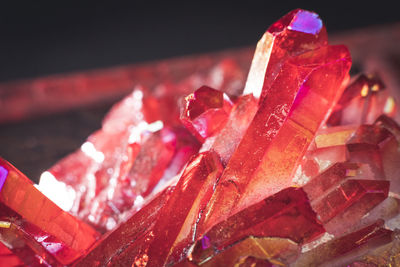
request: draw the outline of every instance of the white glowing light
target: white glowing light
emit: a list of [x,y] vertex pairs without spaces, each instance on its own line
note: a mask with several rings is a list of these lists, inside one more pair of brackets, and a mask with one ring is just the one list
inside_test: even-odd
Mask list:
[[334,236],[326,232],[321,236],[321,237],[303,246],[301,252],[304,253],[313,249],[314,248],[318,247],[318,246],[323,244],[333,239],[334,237]]
[[69,211],[72,209],[76,195],[75,191],[69,186],[64,183],[59,181],[58,181],[50,172],[46,171],[41,174],[39,184],[35,187],[62,209],[65,211]]
[[128,141],[131,144],[135,143],[139,143],[141,139],[141,135],[144,130],[146,129],[148,124],[146,122],[142,121],[136,126],[130,129],[130,133]]
[[144,198],[140,195],[138,196],[137,196],[134,202],[134,206],[138,206],[140,207],[144,202]]
[[156,121],[150,124],[148,124],[147,129],[148,131],[152,132],[156,132],[162,129],[164,126],[162,121],[158,120],[159,121]]
[[130,135],[128,141],[130,144],[135,143],[139,143],[141,140],[142,134],[145,132],[156,132],[160,130],[164,127],[164,125],[162,121],[158,120],[150,124],[144,121],[141,122],[136,126],[130,129]]
[[302,167],[303,166],[299,165],[294,176],[292,180],[293,183],[298,186],[302,186],[306,184],[310,179],[310,177],[309,177],[303,173]]
[[133,93],[133,97],[138,100],[141,100],[143,97],[143,92],[139,89],[135,90]]
[[384,106],[384,110],[383,110],[385,114],[390,114],[394,112],[396,104],[395,105],[395,101],[393,97],[388,97],[388,98]]
[[52,242],[42,242],[42,244],[47,248],[45,249],[51,253],[56,253],[62,249],[63,247],[64,246],[60,243]]
[[96,149],[92,143],[90,142],[85,142],[81,147],[82,152],[83,152],[89,157],[90,157],[98,163],[102,163],[104,160],[104,154],[101,152],[96,150]]
[[107,230],[109,230],[113,229],[116,225],[116,221],[112,218],[111,217],[107,219],[106,226]]

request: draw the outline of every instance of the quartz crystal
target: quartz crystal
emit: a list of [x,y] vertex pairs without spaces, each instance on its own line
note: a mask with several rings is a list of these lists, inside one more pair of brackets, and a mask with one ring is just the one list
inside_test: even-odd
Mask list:
[[295,171],[296,164],[303,156],[311,142],[317,130],[342,90],[342,84],[345,79],[350,67],[350,58],[347,49],[342,46],[326,46],[288,59],[275,79],[264,101],[259,104],[258,110],[234,153],[227,164],[210,204],[203,227],[207,229],[217,222],[255,202],[291,185],[291,177]]
[[168,67],[164,81],[156,80],[144,85],[138,84],[130,94],[113,106],[103,121],[101,129],[91,134],[78,150],[60,161],[42,174],[39,185],[34,185],[12,165],[0,158],[0,266],[303,266],[396,266],[400,264],[400,138],[400,127],[395,119],[398,115],[395,100],[377,74],[358,75],[350,79],[351,56],[344,45],[329,45],[325,28],[318,14],[298,8],[284,16],[268,28],[257,45],[246,82],[240,69],[233,60],[224,59],[216,67],[204,62],[205,73],[178,74]]
[[0,235],[2,243],[28,264],[41,264],[44,262],[51,265],[67,265],[83,255],[98,238],[100,235],[93,228],[61,209],[37,190],[30,180],[21,173],[13,166],[4,160],[0,158]]
[[232,104],[228,98],[223,92],[204,86],[203,86],[185,98],[185,103],[184,108],[181,113],[181,122],[201,141],[219,131],[225,124],[230,112]]

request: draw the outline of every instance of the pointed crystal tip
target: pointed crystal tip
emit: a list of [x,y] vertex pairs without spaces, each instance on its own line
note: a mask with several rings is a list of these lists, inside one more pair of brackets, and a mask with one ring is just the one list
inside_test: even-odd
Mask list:
[[323,27],[323,22],[316,13],[306,10],[298,9],[290,12],[281,19],[274,23],[268,30],[271,33],[280,32],[286,27],[290,30],[301,32],[308,34],[318,34]]

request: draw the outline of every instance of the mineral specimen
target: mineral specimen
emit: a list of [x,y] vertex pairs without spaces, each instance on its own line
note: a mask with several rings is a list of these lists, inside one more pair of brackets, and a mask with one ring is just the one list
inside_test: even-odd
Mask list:
[[9,163],[0,158],[0,218],[1,222],[0,233],[1,242],[28,264],[40,264],[45,263],[56,266],[69,264],[83,255],[98,238],[99,234],[89,226],[79,220],[61,209],[37,190],[30,180],[22,174]]
[[320,18],[313,12],[298,9],[289,13],[272,25],[258,42],[244,90],[244,79],[233,63],[225,59],[207,78],[191,76],[176,83],[166,82],[146,88],[138,85],[132,93],[113,107],[104,120],[101,129],[91,135],[79,150],[63,159],[43,174],[39,185],[34,185],[9,163],[0,159],[0,265],[57,266],[334,266],[360,266],[395,265],[399,262],[400,248],[398,227],[400,222],[400,127],[392,117],[398,114],[394,99],[377,76],[359,75],[348,86],[351,58],[346,46],[328,44],[326,30]]

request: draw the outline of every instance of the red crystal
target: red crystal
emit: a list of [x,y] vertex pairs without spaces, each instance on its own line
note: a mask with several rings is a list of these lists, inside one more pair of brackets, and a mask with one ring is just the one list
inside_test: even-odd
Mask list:
[[289,239],[272,237],[254,237],[250,236],[234,244],[207,261],[202,263],[201,266],[242,266],[241,264],[247,263],[249,259],[255,260],[259,263],[265,263],[272,262],[276,265],[281,265],[283,266],[288,265],[296,259],[300,251],[300,246]]
[[185,98],[185,104],[181,112],[181,120],[188,130],[202,142],[208,137],[219,131],[225,124],[230,112],[232,104],[227,95],[220,91],[204,86],[203,86]]
[[249,205],[286,187],[291,185],[291,177],[296,169],[296,164],[303,156],[315,133],[340,94],[343,80],[345,79],[350,66],[350,58],[347,49],[341,46],[327,46],[292,58],[285,63],[268,93],[268,98],[260,104],[259,109],[236,150],[229,161],[213,196],[204,227],[206,229],[227,216]]
[[245,94],[252,93],[256,98],[260,98],[260,104],[268,94],[270,89],[281,71],[285,61],[292,57],[310,50],[312,50],[327,44],[327,37],[326,30],[317,14],[304,10],[298,9],[290,12],[272,25],[263,36],[258,43],[249,73],[244,92]]
[[378,76],[374,75],[359,75],[356,80],[347,87],[340,99],[334,111],[328,121],[328,124],[333,125],[343,125],[367,123],[372,124],[376,118],[382,114],[393,116],[396,112],[396,105],[393,97],[389,95],[388,90],[384,90],[385,86]]
[[359,166],[358,164],[352,163],[341,163],[339,162],[329,168],[319,175],[315,177],[303,187],[304,191],[306,192],[308,196],[311,201],[315,200],[321,197],[321,196],[335,185],[341,183],[345,179],[349,177],[354,177]]
[[[348,208],[353,205],[357,205],[359,209],[363,209],[362,214],[366,213],[375,206],[384,200],[388,195],[389,185],[389,181],[358,180],[348,179],[331,192],[326,195],[323,195],[318,199],[311,202],[312,207],[317,213],[322,222],[326,223],[338,214],[345,211]],[[357,220],[356,215],[353,220]]]
[[148,251],[149,261],[149,266],[158,266],[169,265],[180,260],[184,251],[193,243],[195,234],[195,226],[200,215],[203,211],[209,200],[212,194],[214,185],[222,172],[223,168],[217,155],[211,152],[201,153],[190,161],[184,171],[169,200],[160,212],[161,219],[157,222],[153,231],[154,239],[151,244]]
[[[127,217],[141,207],[142,200],[149,195],[160,180],[168,181],[178,174],[191,156],[198,151],[200,145],[194,138],[190,138],[185,129],[174,125],[178,122],[178,107],[169,119],[163,119],[167,103],[171,105],[171,100],[168,96],[159,98],[157,113],[148,113],[149,109],[153,108],[154,100],[145,89],[137,88],[127,97],[113,107],[104,120],[102,129],[90,136],[75,155],[68,157],[48,170],[58,181],[64,183],[75,191],[75,201],[68,210],[74,214],[96,226],[101,231],[110,230]],[[52,183],[40,180],[40,187],[51,187]],[[76,166],[79,168],[72,172],[68,171]]]
[[287,188],[266,199],[243,210],[214,226],[197,242],[191,255],[194,262],[199,263],[210,258],[221,251],[226,249],[230,246],[246,237],[251,236],[277,237],[288,238],[298,243],[310,241],[325,231],[323,227],[316,218],[316,215],[310,206],[306,193],[300,188]]
[[0,241],[0,267],[18,266],[22,266],[23,264],[23,262],[14,254],[2,243]]
[[[0,228],[2,241],[10,246],[12,251],[18,255],[27,264],[34,264],[41,261],[56,265],[60,264],[65,265],[70,263],[82,256],[89,247],[95,242],[99,235],[92,228],[61,209],[39,192],[34,186],[31,181],[16,169],[12,165],[0,158],[0,217],[3,222],[9,223],[8,227]],[[39,203],[33,206],[32,203]]]
[[236,149],[240,141],[248,127],[255,114],[257,110],[257,100],[251,95],[240,96],[236,101],[233,107],[229,117],[224,127],[215,135],[209,138],[207,138],[200,151],[206,151],[210,150],[214,151],[219,155],[224,166],[227,164],[230,158]]
[[[243,95],[243,66],[232,60],[203,62],[196,73],[176,72],[165,65],[160,73],[169,73],[160,85],[151,74],[149,88],[137,86],[132,93],[113,107],[104,120],[101,129],[90,136],[80,149],[43,173],[38,189],[51,197],[65,212],[44,196],[19,172],[6,161],[0,161],[0,264],[22,264],[14,255],[18,256],[26,265],[41,266],[206,266],[260,266],[361,265],[381,252],[385,258],[379,264],[391,264],[400,249],[397,230],[400,220],[400,126],[391,118],[397,110],[393,99],[377,76],[360,75],[345,89],[351,62],[348,50],[343,46],[329,46],[324,26],[316,13],[298,9],[289,13],[272,25],[258,43]],[[89,222],[105,235],[100,234],[70,214]],[[178,103],[185,96],[184,104],[180,112]]]
[[125,222],[121,223],[118,228],[107,234],[98,242],[93,246],[88,254],[73,266],[91,266],[93,265],[100,266],[113,261],[117,256],[121,261],[122,257],[117,255],[117,252],[121,253],[122,251],[129,250],[129,247],[138,246],[140,240],[154,229],[154,225],[160,216],[160,211],[170,197],[173,190],[173,188],[167,188]]
[[384,128],[390,132],[394,136],[388,140],[380,146],[381,157],[382,161],[382,165],[385,177],[391,182],[391,192],[400,195],[400,180],[396,178],[399,177],[400,173],[400,126],[392,119],[385,115],[381,115],[376,121],[374,125],[378,127]]
[[[364,247],[374,247],[391,242],[392,240],[392,231],[382,228],[383,221],[379,221],[375,223],[357,231],[331,241],[316,248],[315,249],[303,254],[296,262],[296,266],[308,266],[313,265],[317,266],[323,263],[325,263],[332,266],[336,260],[340,261],[341,257],[351,252]],[[342,263],[341,265],[346,265]]]

